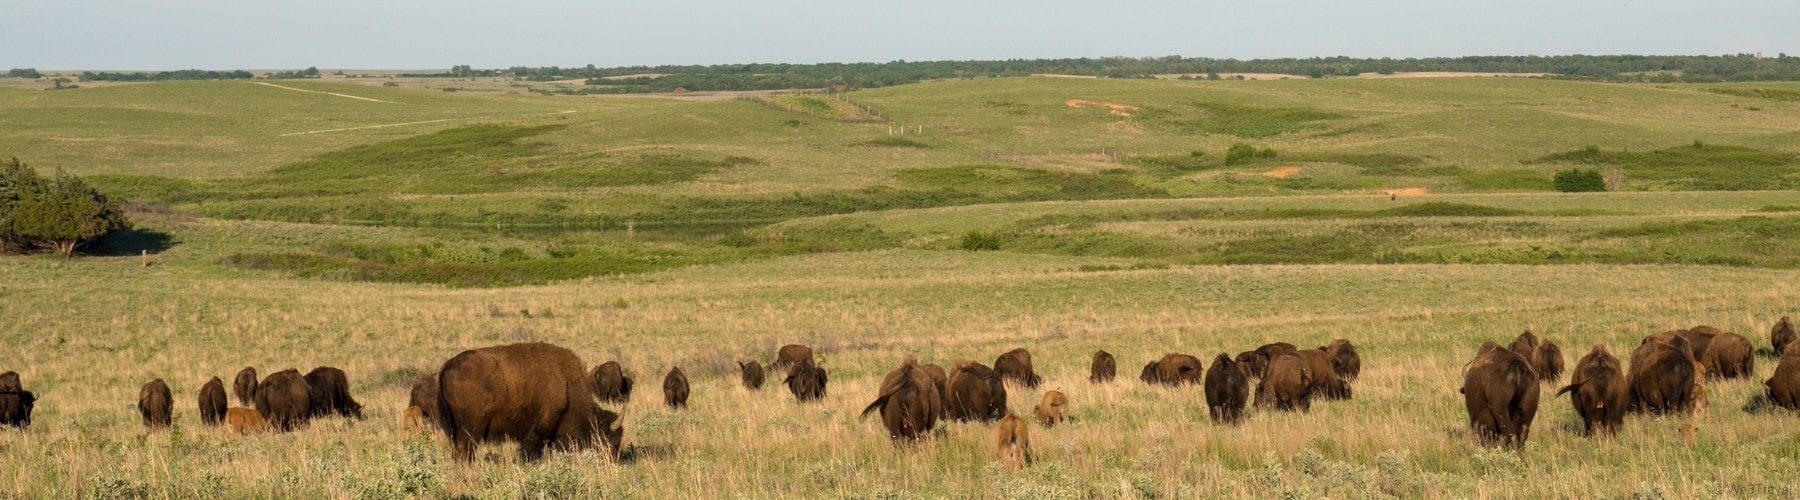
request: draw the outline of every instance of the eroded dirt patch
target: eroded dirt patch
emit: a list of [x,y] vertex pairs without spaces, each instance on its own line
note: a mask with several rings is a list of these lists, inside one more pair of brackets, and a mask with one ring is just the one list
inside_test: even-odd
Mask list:
[[1110,114],[1126,118],[1132,117],[1131,111],[1136,111],[1137,107],[1132,105],[1109,101],[1078,99],[1067,99],[1064,104],[1072,108],[1102,107],[1108,109]]

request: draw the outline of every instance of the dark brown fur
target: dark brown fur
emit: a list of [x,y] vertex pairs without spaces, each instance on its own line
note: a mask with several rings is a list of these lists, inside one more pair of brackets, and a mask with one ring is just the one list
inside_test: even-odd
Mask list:
[[334,367],[325,366],[316,368],[305,375],[311,397],[310,410],[314,417],[328,416],[335,413],[339,416],[354,418],[359,420],[363,419],[362,406],[351,395],[346,373],[342,370]]
[[1315,376],[1303,358],[1297,354],[1279,353],[1268,357],[1268,367],[1257,388],[1255,396],[1255,407],[1286,411],[1309,411]]
[[235,378],[233,388],[233,394],[241,405],[249,406],[254,404],[255,398],[255,394],[259,384],[258,373],[254,367],[246,367],[239,371]]
[[1787,316],[1782,316],[1771,330],[1771,342],[1773,351],[1777,356],[1781,356],[1786,350],[1786,346],[1794,341],[1800,334],[1796,334],[1796,329],[1791,319]]
[[930,375],[916,365],[916,361],[909,357],[902,365],[887,374],[879,387],[877,398],[862,410],[861,417],[865,418],[878,411],[891,439],[917,439],[928,436],[943,411],[941,407],[943,399]]
[[1781,354],[1778,364],[1772,377],[1765,382],[1766,393],[1770,403],[1776,406],[1792,410],[1800,410],[1800,342],[1789,342]]
[[164,381],[159,378],[146,383],[140,390],[138,405],[144,425],[153,431],[169,427],[172,423],[172,414],[173,404],[171,391]]
[[621,365],[616,361],[608,361],[594,368],[590,375],[595,388],[594,393],[601,401],[611,403],[624,403],[629,401],[634,384],[632,379],[624,374]]
[[1103,350],[1094,353],[1090,367],[1090,375],[1089,380],[1093,383],[1102,383],[1112,381],[1116,376],[1116,361],[1113,355]]
[[1302,358],[1312,376],[1313,387],[1312,392],[1315,396],[1330,400],[1344,400],[1351,399],[1352,393],[1350,385],[1338,376],[1329,356],[1325,351],[1318,349],[1299,350],[1298,355]]
[[15,371],[7,371],[0,374],[0,393],[8,393],[22,391],[23,389],[20,377]]
[[1166,355],[1146,368],[1147,372],[1154,373],[1148,383],[1170,386],[1190,385],[1199,385],[1203,383],[1204,366],[1198,358],[1184,354],[1171,353]]
[[940,399],[938,406],[940,413],[940,419],[945,418],[944,411],[948,404],[947,399],[949,395],[948,388],[948,374],[941,366],[934,364],[919,365],[919,369],[925,373],[932,382]]
[[1702,375],[1696,368],[1698,364],[1693,355],[1687,338],[1680,335],[1659,335],[1647,339],[1633,352],[1627,378],[1630,394],[1628,409],[1633,412],[1668,413],[1689,411],[1694,409],[1698,394],[1693,390],[1699,385]]
[[1595,345],[1593,349],[1579,360],[1572,373],[1571,384],[1558,390],[1557,395],[1569,393],[1576,414],[1583,420],[1584,428],[1588,434],[1613,435],[1621,428],[1628,405],[1629,395],[1624,369],[1619,359],[1606,350],[1603,345]]
[[1226,353],[1220,353],[1215,358],[1212,365],[1206,371],[1204,380],[1205,396],[1211,420],[1216,423],[1229,424],[1238,424],[1244,419],[1244,411],[1249,399],[1249,378],[1244,369]]
[[1281,354],[1298,354],[1298,350],[1294,345],[1283,342],[1262,345],[1255,349],[1239,354],[1236,360],[1245,366],[1246,373],[1252,377],[1260,379],[1265,375],[1272,357]]
[[1529,436],[1530,428],[1537,411],[1540,387],[1535,371],[1523,356],[1490,341],[1484,344],[1465,372],[1465,380],[1461,389],[1473,432],[1482,444],[1490,446],[1499,445],[1521,449]]
[[1340,379],[1347,381],[1353,381],[1360,375],[1361,365],[1359,353],[1353,344],[1348,339],[1337,339],[1328,345],[1320,348],[1328,354],[1334,371]]
[[762,365],[756,361],[751,361],[747,363],[739,361],[742,383],[744,387],[750,390],[759,390],[765,382],[765,375]]
[[1706,350],[1698,355],[1698,359],[1705,367],[1707,377],[1729,379],[1748,378],[1753,376],[1755,371],[1755,357],[1754,348],[1748,339],[1735,333],[1722,333],[1715,336],[1708,345]]
[[624,430],[619,415],[599,408],[592,396],[591,379],[584,373],[582,361],[570,350],[544,343],[524,343],[490,347],[466,351],[446,361],[439,373],[439,427],[453,443],[453,458],[464,463],[473,460],[479,442],[518,441],[520,458],[534,462],[548,446],[574,450],[603,443],[617,459]]
[[268,421],[271,428],[277,431],[286,432],[303,427],[313,415],[311,391],[306,379],[293,369],[287,369],[269,375],[257,385],[255,400],[255,410]]
[[663,382],[663,389],[665,404],[671,408],[678,409],[686,408],[690,390],[688,379],[679,367],[674,367],[667,373]]
[[1016,348],[998,357],[993,369],[1005,380],[1009,380],[1023,385],[1028,388],[1036,388],[1041,382],[1041,378],[1035,373],[1030,352],[1023,348]]
[[1527,361],[1540,381],[1553,382],[1559,379],[1565,368],[1565,361],[1559,346],[1553,342],[1546,339],[1541,339],[1528,330],[1517,336],[1509,349]]
[[946,414],[951,419],[959,421],[973,420],[987,422],[999,419],[1007,414],[1006,389],[1003,381],[996,372],[977,362],[965,360],[954,364],[948,377],[947,385],[949,393],[946,403]]
[[769,368],[778,372],[790,371],[793,366],[803,361],[816,364],[813,358],[813,350],[808,346],[796,344],[790,344],[779,348],[776,359]]
[[223,381],[217,377],[213,377],[210,381],[203,385],[198,395],[198,410],[204,425],[221,425],[228,407],[228,400]]
[[815,366],[809,358],[804,358],[790,366],[786,377],[783,382],[790,390],[797,400],[803,402],[823,399],[827,393],[828,376],[825,369]]
[[35,406],[36,398],[32,392],[23,389],[19,376],[16,372],[8,371],[0,374],[0,427],[6,427],[29,428],[31,421],[31,414]]
[[437,414],[438,376],[435,372],[418,379],[410,390],[408,403],[409,407],[417,407],[420,412],[420,417],[424,423],[435,423],[438,418]]

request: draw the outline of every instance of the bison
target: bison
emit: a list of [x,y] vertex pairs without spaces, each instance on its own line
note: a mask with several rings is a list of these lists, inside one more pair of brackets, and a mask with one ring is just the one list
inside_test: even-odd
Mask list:
[[688,379],[679,367],[673,367],[666,375],[663,382],[664,403],[671,408],[676,409],[686,408],[690,390]]
[[973,420],[988,422],[1000,419],[1008,413],[1006,388],[998,373],[977,362],[965,360],[954,363],[947,380],[948,396],[945,403],[945,410],[948,417],[959,422]]
[[620,415],[600,408],[595,401],[581,360],[570,350],[545,343],[519,343],[464,351],[446,362],[439,371],[438,426],[453,443],[453,458],[464,463],[473,460],[477,445],[484,442],[516,441],[521,458],[532,462],[541,457],[546,447],[580,449],[602,440],[616,460],[624,431]]
[[1541,381],[1552,382],[1559,379],[1565,365],[1563,356],[1558,345],[1548,340],[1540,338],[1528,330],[1519,335],[1510,346],[1510,350],[1517,354],[1531,365],[1535,374]]
[[1794,341],[1800,334],[1797,334],[1793,323],[1789,316],[1782,316],[1771,330],[1771,342],[1774,353],[1778,356],[1784,355],[1786,350],[1786,346]]
[[238,407],[228,409],[225,414],[225,423],[227,427],[240,435],[244,435],[264,432],[269,429],[269,424],[262,414],[255,409]]
[[804,402],[822,399],[826,396],[827,392],[828,375],[825,369],[815,366],[810,358],[803,358],[791,365],[783,382],[798,401]]
[[1696,389],[1700,385],[1703,373],[1693,354],[1687,337],[1680,335],[1659,335],[1645,339],[1633,353],[1627,377],[1629,390],[1628,409],[1633,412],[1666,413],[1696,410]]
[[1696,353],[1697,358],[1705,368],[1705,372],[1708,377],[1727,379],[1748,378],[1754,375],[1754,348],[1748,339],[1735,333],[1719,333],[1709,342],[1705,351]]
[[941,366],[934,364],[923,364],[918,367],[922,371],[930,378],[935,387],[940,399],[938,407],[940,410],[940,418],[944,418],[944,409],[946,408],[949,395],[948,390],[948,374]]
[[1030,443],[1028,425],[1023,419],[1014,414],[1007,414],[999,423],[996,428],[995,437],[998,460],[1003,467],[1011,471],[1017,471],[1028,465],[1031,460]]
[[428,420],[422,408],[418,406],[408,406],[403,411],[401,415],[401,420],[402,428],[414,432],[424,429],[427,424]]
[[1068,400],[1065,394],[1056,390],[1046,391],[1039,404],[1034,409],[1034,415],[1039,424],[1047,429],[1068,419]]
[[1472,430],[1483,445],[1500,445],[1515,448],[1522,448],[1529,435],[1531,424],[1536,414],[1540,392],[1539,382],[1530,362],[1516,352],[1491,341],[1483,344],[1476,357],[1466,369],[1464,383],[1460,391],[1463,395]]
[[1347,381],[1353,381],[1359,376],[1361,367],[1360,357],[1354,345],[1348,339],[1337,339],[1319,349],[1327,353],[1334,371],[1340,379]]
[[219,425],[223,423],[228,404],[227,396],[223,382],[217,377],[213,377],[210,381],[203,385],[198,395],[198,410],[204,425]]
[[790,371],[793,366],[803,361],[813,363],[813,349],[807,346],[796,344],[782,346],[778,349],[777,358],[770,366],[771,369],[777,371]]
[[255,394],[259,384],[258,374],[255,368],[247,366],[238,372],[234,381],[233,389],[233,393],[241,405],[249,406],[254,404]]
[[408,406],[418,408],[422,420],[426,423],[437,422],[437,414],[438,376],[435,372],[421,377],[413,385],[409,393]]
[[633,386],[633,380],[624,374],[621,365],[616,361],[608,361],[592,369],[591,376],[594,386],[594,393],[601,401],[611,403],[624,403],[629,401]]
[[153,431],[169,427],[172,423],[172,394],[166,383],[162,379],[158,378],[145,384],[140,390],[138,405],[144,425]]
[[1790,342],[1785,344],[1778,364],[1772,377],[1764,382],[1768,400],[1776,406],[1793,410],[1800,409],[1800,342]]
[[1000,375],[1003,380],[1010,380],[1023,385],[1028,388],[1036,388],[1041,382],[1041,378],[1034,372],[1031,354],[1025,348],[1018,348],[1007,352],[997,358],[993,369]]
[[1557,397],[1568,392],[1576,414],[1582,419],[1585,431],[1590,434],[1614,435],[1621,428],[1628,403],[1629,395],[1624,369],[1619,359],[1613,355],[1602,345],[1596,344],[1590,352],[1579,359],[1572,374],[1571,383],[1557,391]]
[[24,390],[17,373],[10,371],[0,373],[0,427],[28,428],[31,423],[31,415],[35,405],[36,397],[32,392]]
[[1174,386],[1189,384],[1197,385],[1201,384],[1204,371],[1204,366],[1198,358],[1184,354],[1171,353],[1146,366],[1147,383]]
[[1292,344],[1281,342],[1262,345],[1251,351],[1240,353],[1237,358],[1238,362],[1244,365],[1247,375],[1259,379],[1263,377],[1273,356],[1285,354],[1298,355],[1298,349]]
[[293,369],[287,369],[269,375],[258,384],[255,394],[255,410],[267,420],[269,424],[276,431],[287,432],[304,426],[314,413],[312,405],[312,392],[306,379]]
[[889,372],[884,378],[878,390],[877,398],[863,409],[860,417],[865,418],[878,411],[891,439],[916,439],[927,436],[934,427],[943,411],[941,407],[943,401],[936,384],[928,373],[918,367],[915,359],[908,357],[901,366]]
[[1255,396],[1255,406],[1259,408],[1268,408],[1284,411],[1309,411],[1313,391],[1315,375],[1303,357],[1297,354],[1280,353],[1269,356],[1266,370],[1258,385]]
[[23,390],[20,377],[15,371],[7,371],[0,374],[0,393],[11,393],[18,392]]
[[1236,424],[1242,421],[1249,396],[1248,377],[1243,367],[1226,353],[1219,353],[1205,373],[1204,380],[1205,399],[1207,403],[1211,420],[1216,423]]
[[351,397],[346,373],[338,368],[326,366],[316,368],[304,376],[310,392],[310,411],[313,417],[326,416],[334,413],[344,417],[352,417],[359,420],[363,419],[362,406]]
[[1094,353],[1090,367],[1090,375],[1089,380],[1093,383],[1102,383],[1112,381],[1116,375],[1116,361],[1113,355],[1103,350]]
[[1307,349],[1298,353],[1307,366],[1308,370],[1312,375],[1312,393],[1327,400],[1335,400],[1350,399],[1352,395],[1350,385],[1338,376],[1329,356],[1326,352],[1320,349]]
[[762,365],[758,362],[753,360],[747,363],[740,361],[738,363],[740,367],[742,382],[745,388],[753,391],[760,390],[765,380],[765,375]]

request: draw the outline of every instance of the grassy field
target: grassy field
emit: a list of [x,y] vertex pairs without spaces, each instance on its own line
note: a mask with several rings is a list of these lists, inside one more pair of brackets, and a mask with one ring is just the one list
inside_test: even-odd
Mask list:
[[[89,258],[0,256],[0,370],[16,370],[41,399],[32,429],[0,433],[0,496],[185,497],[609,496],[876,497],[1793,497],[1795,487],[1777,472],[1800,467],[1796,416],[1755,402],[1776,361],[1761,355],[1752,380],[1714,382],[1694,440],[1680,436],[1686,418],[1631,417],[1617,438],[1585,438],[1567,400],[1545,396],[1530,443],[1520,452],[1480,449],[1469,435],[1458,392],[1461,370],[1483,340],[1507,341],[1527,328],[1562,345],[1571,362],[1597,343],[1624,354],[1647,334],[1704,323],[1739,332],[1766,350],[1770,325],[1800,298],[1800,107],[1793,84],[1621,85],[1513,78],[1203,81],[1021,78],[933,82],[850,93],[895,120],[866,123],[829,97],[779,97],[780,105],[717,98],[577,97],[434,90],[456,82],[411,82],[401,87],[308,81],[160,83],[50,91],[0,90],[0,154],[83,174],[131,201],[137,229]],[[585,451],[522,464],[498,446],[472,466],[453,465],[442,437],[405,431],[398,420],[412,381],[464,349],[537,339],[570,347],[590,365],[618,359],[643,389],[625,413],[625,461]],[[1012,474],[994,464],[991,426],[948,423],[922,444],[891,445],[877,421],[856,418],[885,372],[911,354],[931,363],[992,359],[1013,347],[1029,347],[1047,386],[1070,394],[1074,423],[1032,430],[1035,464]],[[1320,346],[1337,337],[1355,340],[1365,360],[1353,401],[1317,403],[1309,414],[1257,412],[1240,428],[1210,424],[1200,389],[1151,388],[1131,378],[1140,364],[1174,351],[1208,359],[1274,341]],[[202,425],[192,402],[202,383],[251,364],[263,372],[328,365],[346,369],[367,421],[325,420],[294,434],[237,437]],[[754,393],[737,385],[735,360],[770,360],[780,344],[812,344],[832,380],[828,399],[803,406],[778,385]],[[138,386],[160,376],[176,390],[176,430],[147,435],[133,407]],[[1572,167],[1603,169],[1619,180],[1616,193],[1551,193],[1549,173]],[[695,383],[690,410],[664,409],[653,388],[670,366],[681,366]],[[1099,348],[1119,356],[1120,381],[1088,384],[1087,359]],[[1011,386],[1010,408],[1027,413],[1040,395]],[[1274,150],[1274,157],[1226,158],[1235,143]]]

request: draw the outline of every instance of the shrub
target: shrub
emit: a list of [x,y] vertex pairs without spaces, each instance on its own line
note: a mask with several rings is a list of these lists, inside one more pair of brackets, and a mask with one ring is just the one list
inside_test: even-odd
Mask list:
[[1556,190],[1563,192],[1601,192],[1606,190],[1606,181],[1604,177],[1598,170],[1590,169],[1570,169],[1557,172],[1553,179],[1553,184]]
[[960,246],[963,250],[974,251],[996,251],[1000,249],[1000,239],[997,234],[978,231],[971,231],[963,235]]
[[1257,148],[1251,145],[1244,143],[1235,143],[1228,149],[1225,160],[1225,164],[1232,165],[1242,163],[1253,159],[1268,158],[1275,158],[1276,152],[1270,148]]
[[48,179],[40,176],[31,168],[14,158],[7,162],[0,162],[0,251],[46,249],[70,257],[78,249],[114,231],[129,229],[130,225],[119,206],[79,177],[60,171]]

